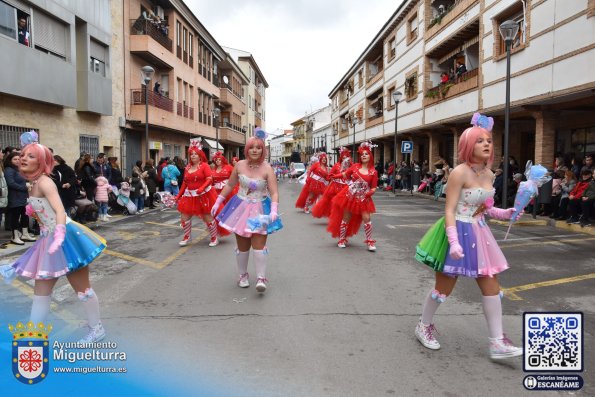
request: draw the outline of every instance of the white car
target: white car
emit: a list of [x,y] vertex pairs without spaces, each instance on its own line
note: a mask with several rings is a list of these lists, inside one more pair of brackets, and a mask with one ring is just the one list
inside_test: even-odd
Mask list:
[[291,178],[297,178],[301,176],[301,175],[305,173],[306,169],[305,165],[302,163],[291,163],[290,166],[289,174]]

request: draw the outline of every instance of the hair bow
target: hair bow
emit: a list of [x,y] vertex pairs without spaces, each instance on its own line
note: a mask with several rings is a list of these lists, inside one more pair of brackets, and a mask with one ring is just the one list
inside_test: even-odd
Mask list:
[[479,113],[480,112],[475,112],[471,120],[471,124],[485,129],[491,132],[494,124],[494,121],[492,117],[488,117]]
[[38,134],[33,130],[31,130],[24,133],[20,136],[20,140],[21,148],[29,144],[34,143],[38,143]]
[[268,134],[262,129],[258,127],[254,129],[254,135],[258,138],[264,141],[267,138]]

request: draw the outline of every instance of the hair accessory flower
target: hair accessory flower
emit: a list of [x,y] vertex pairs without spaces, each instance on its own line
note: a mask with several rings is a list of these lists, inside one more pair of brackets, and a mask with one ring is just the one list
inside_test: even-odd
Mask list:
[[258,127],[256,129],[255,127],[254,133],[256,137],[264,141],[267,138],[268,134],[262,129]]
[[199,151],[203,149],[202,146],[202,145],[198,140],[192,139],[190,142],[189,152],[190,151]]
[[31,130],[24,133],[20,136],[20,140],[21,148],[22,148],[27,145],[33,143],[38,143],[38,134],[33,130]]
[[471,124],[475,126],[478,126],[485,129],[490,132],[491,132],[494,124],[494,121],[492,117],[488,117],[479,113],[480,112],[475,112],[471,120]]
[[378,147],[379,146],[371,143],[373,142],[369,141],[365,141],[360,144],[360,148],[366,148],[370,150],[371,150],[376,147]]

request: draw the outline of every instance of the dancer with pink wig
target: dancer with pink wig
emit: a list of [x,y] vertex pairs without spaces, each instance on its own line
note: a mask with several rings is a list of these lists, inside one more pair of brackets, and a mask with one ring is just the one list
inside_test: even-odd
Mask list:
[[420,320],[415,329],[415,335],[422,345],[430,349],[439,349],[440,345],[436,338],[433,317],[440,304],[444,303],[453,290],[459,276],[475,278],[481,291],[484,314],[487,322],[489,337],[489,356],[493,359],[502,359],[522,355],[522,349],[514,346],[503,332],[501,295],[497,274],[509,268],[508,263],[486,223],[484,215],[503,220],[509,220],[515,208],[501,209],[493,207],[494,191],[493,187],[494,175],[490,169],[494,156],[491,130],[493,125],[493,119],[476,113],[471,120],[472,127],[465,130],[459,139],[458,148],[458,158],[461,163],[450,173],[446,198],[445,216],[432,227],[417,247],[416,259],[430,266],[435,270],[435,285],[426,297]]
[[223,189],[211,211],[212,215],[217,214],[219,208],[239,182],[239,192],[233,196],[217,216],[220,226],[235,234],[237,244],[236,255],[237,267],[239,275],[237,285],[242,288],[250,287],[248,269],[250,249],[252,247],[255,269],[257,274],[256,283],[256,290],[261,293],[267,289],[268,281],[266,274],[268,259],[268,249],[266,245],[268,235],[280,230],[283,226],[278,215],[278,198],[277,181],[273,168],[265,161],[266,155],[266,148],[265,144],[266,132],[259,128],[255,128],[255,136],[248,139],[244,151],[246,160],[239,161],[234,168],[228,183]]
[[35,280],[33,300],[30,317],[30,321],[37,325],[45,320],[50,311],[51,295],[54,287],[60,277],[65,276],[83,304],[87,315],[89,332],[79,341],[85,343],[101,341],[105,336],[105,331],[100,320],[99,302],[97,296],[90,283],[88,266],[106,247],[105,240],[84,226],[71,220],[67,217],[55,184],[50,177],[54,164],[54,158],[49,149],[37,142],[37,133],[32,130],[21,135],[21,157],[19,171],[30,182],[30,194],[27,207],[27,214],[37,220],[41,229],[41,238],[12,264],[0,266],[0,273],[8,283],[18,276]]

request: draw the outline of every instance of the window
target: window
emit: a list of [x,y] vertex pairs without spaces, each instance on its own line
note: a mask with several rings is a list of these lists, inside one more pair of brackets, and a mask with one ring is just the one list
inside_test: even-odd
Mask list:
[[94,159],[99,152],[99,137],[91,135],[79,135],[79,152],[85,152],[91,155]]
[[405,95],[405,99],[408,101],[413,99],[417,97],[418,87],[418,78],[417,71],[415,71],[407,74],[405,81],[404,87]]
[[408,45],[415,40],[418,36],[418,15],[416,11],[411,18],[409,18],[407,25],[407,43]]
[[8,146],[16,147],[20,147],[20,138],[21,134],[28,131],[35,130],[39,135],[39,130],[27,127],[22,127],[6,125],[0,125],[0,147],[4,148]]
[[392,37],[388,42],[387,47],[388,59],[389,61],[395,58],[396,54],[396,37]]
[[174,157],[181,157],[181,146],[179,145],[173,145],[173,153]]
[[176,22],[176,41],[177,47],[180,47],[181,45],[181,24],[180,22]]
[[7,36],[17,41],[17,10],[13,7],[1,1],[0,2],[0,34]]
[[90,70],[95,73],[97,73],[105,77],[106,75],[106,64],[108,52],[107,46],[105,46],[97,41],[91,38],[90,43]]
[[394,86],[390,87],[389,87],[387,91],[387,110],[391,110],[395,108],[395,104],[393,98],[393,94],[395,91],[396,87]]
[[67,42],[68,27],[62,22],[48,15],[41,12],[35,12],[35,21],[36,37],[35,48],[42,51],[66,60],[67,52]]
[[494,45],[495,47],[494,52],[494,56],[498,58],[506,53],[505,41],[502,38],[500,34],[499,27],[504,21],[511,20],[517,23],[519,27],[517,34],[512,42],[511,51],[513,51],[518,48],[524,48],[528,37],[528,33],[526,30],[526,25],[523,12],[523,8],[521,3],[517,4],[515,4],[495,18],[493,22]]
[[361,88],[363,85],[363,68],[361,68],[358,72],[358,88]]
[[173,154],[172,145],[170,144],[164,143],[163,147],[164,149],[164,157],[168,157],[173,158]]
[[192,68],[193,66],[193,36],[190,32],[189,34],[188,50],[189,54],[189,63]]

